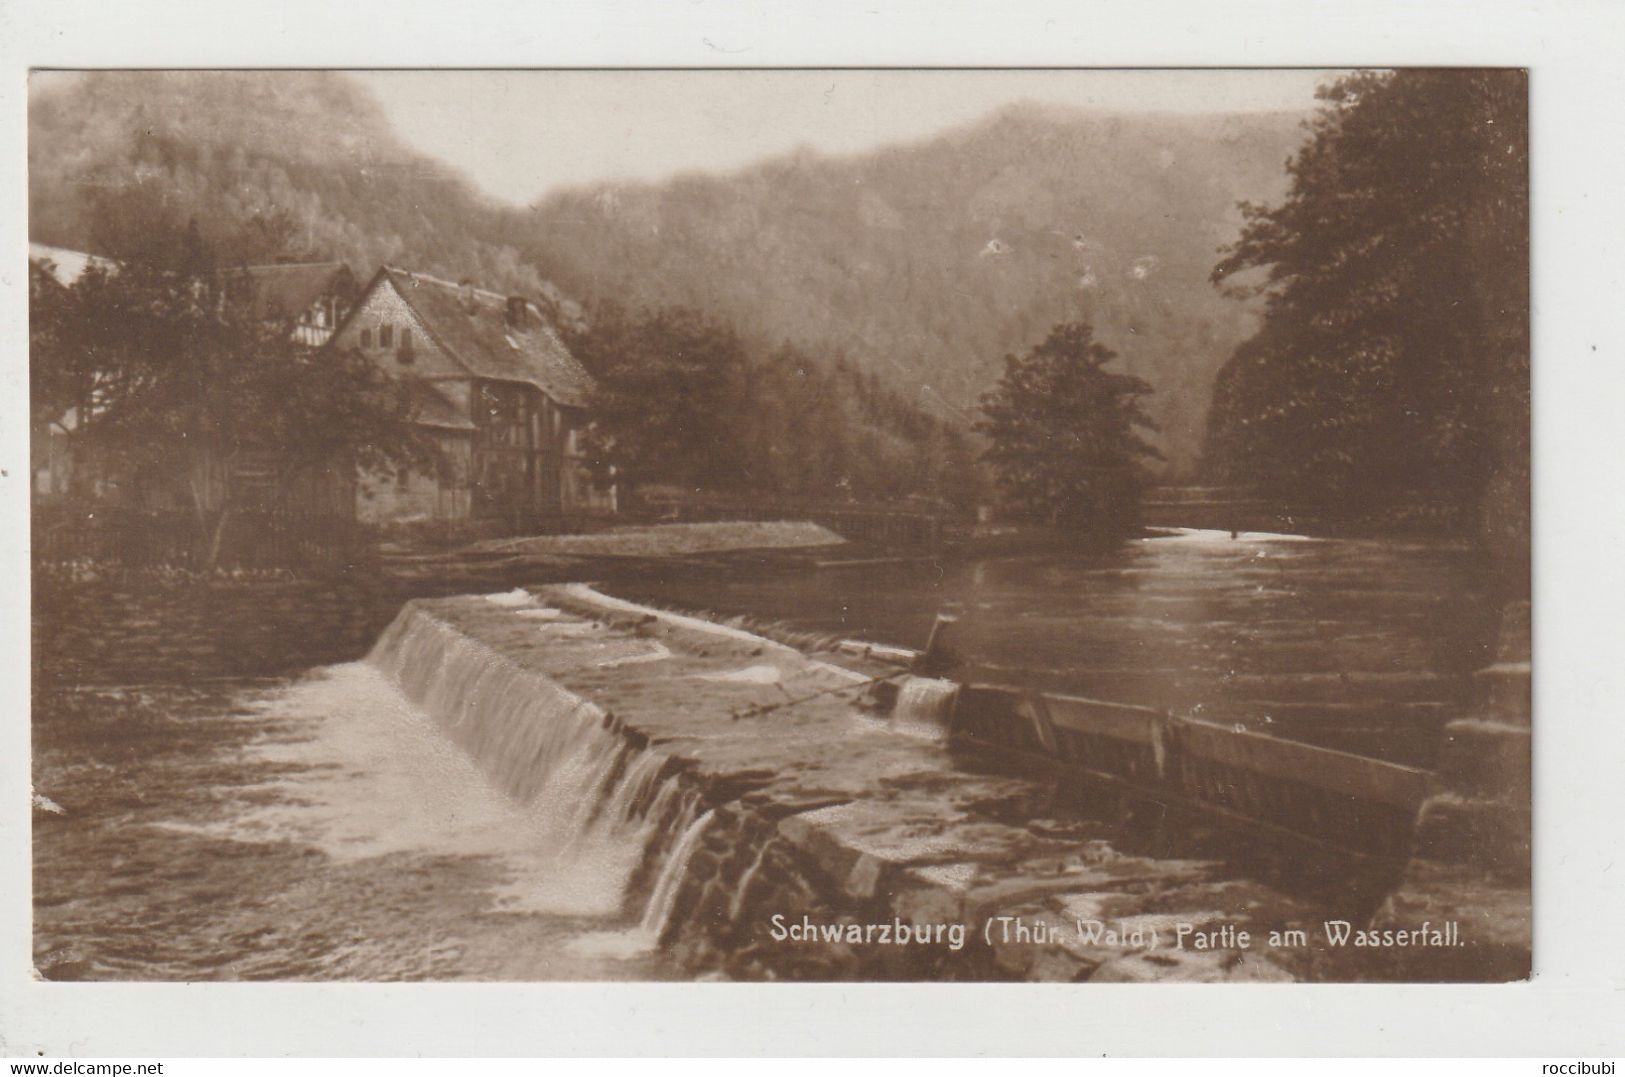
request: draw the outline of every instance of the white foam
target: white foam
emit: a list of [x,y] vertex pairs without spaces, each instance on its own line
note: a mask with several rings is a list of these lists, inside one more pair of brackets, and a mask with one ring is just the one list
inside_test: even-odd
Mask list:
[[570,618],[568,614],[558,609],[550,607],[520,609],[516,611],[516,615],[523,618],[545,621],[553,621]]
[[768,651],[796,653],[793,649],[744,630],[698,618],[656,609],[607,595],[586,584],[576,583],[562,586],[566,593],[604,608],[652,616],[661,621],[677,626],[717,636],[750,643]]
[[509,592],[489,594],[483,596],[485,600],[497,605],[511,607],[524,607],[536,605],[535,595],[523,588],[517,588]]
[[782,679],[782,672],[778,667],[770,665],[753,665],[736,670],[720,673],[706,673],[694,674],[692,678],[713,682],[729,683],[772,684],[780,683]]
[[1312,542],[1325,541],[1316,537],[1296,534],[1249,531],[1232,532],[1223,530],[1184,528],[1159,528],[1150,529],[1159,533],[1139,541],[1150,542],[1178,542],[1228,544],[1234,542]]
[[662,643],[655,641],[649,651],[603,661],[597,663],[597,668],[604,669],[662,660],[672,657],[672,652]]

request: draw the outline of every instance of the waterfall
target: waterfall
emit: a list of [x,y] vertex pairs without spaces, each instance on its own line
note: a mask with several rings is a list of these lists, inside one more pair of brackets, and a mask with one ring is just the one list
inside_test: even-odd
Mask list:
[[652,944],[657,945],[667,930],[681,884],[687,873],[689,863],[715,813],[707,810],[690,824],[669,856],[652,891],[639,928]]
[[687,798],[677,812],[676,827],[665,828],[665,832],[680,832],[680,837],[666,854],[644,907],[640,923],[627,929],[587,933],[573,938],[567,945],[573,952],[595,956],[628,959],[657,949],[670,928],[677,898],[693,857],[714,814],[709,810],[693,818],[697,803],[697,798]]
[[[540,876],[552,878],[548,894],[513,892],[513,902],[523,908],[550,903],[581,912],[615,913],[625,905],[628,884],[641,864],[658,873],[651,905],[663,901],[662,927],[696,839],[695,798],[679,781],[667,755],[634,745],[617,733],[606,713],[410,603],[374,646],[368,662],[394,680],[402,692],[481,768],[495,786],[527,809],[534,818]],[[669,838],[682,834],[674,847]]]
[[905,679],[901,685],[892,712],[892,725],[898,732],[938,739],[947,735],[959,686],[951,680],[912,676]]

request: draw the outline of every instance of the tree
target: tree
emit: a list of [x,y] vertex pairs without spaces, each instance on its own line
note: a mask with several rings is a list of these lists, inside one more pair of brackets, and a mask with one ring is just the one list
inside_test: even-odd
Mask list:
[[74,300],[70,289],[60,282],[54,266],[47,260],[30,259],[29,267],[30,341],[30,420],[32,432],[37,436],[53,432],[66,436],[71,430],[65,423],[73,409],[87,402],[92,388],[91,372],[68,345],[66,338],[72,334]]
[[983,397],[977,430],[992,441],[984,456],[998,475],[1001,493],[1026,512],[1055,526],[1105,533],[1121,531],[1134,524],[1139,494],[1148,478],[1143,463],[1161,456],[1139,433],[1155,429],[1141,402],[1153,390],[1143,379],[1105,369],[1117,355],[1094,340],[1092,327],[1082,321],[1057,325],[1046,339],[1024,356],[1007,355],[1001,381]]
[[613,470],[622,483],[668,483],[698,489],[783,495],[812,500],[889,499],[922,493],[960,505],[970,500],[976,477],[967,435],[882,387],[879,381],[837,358],[829,363],[786,342],[769,352],[756,352],[732,328],[692,310],[666,307],[633,314],[609,303],[597,309],[590,327],[573,332],[568,345],[598,381],[587,448],[600,475]]
[[1219,376],[1209,427],[1206,461],[1219,478],[1255,482],[1273,492],[1359,514],[1426,505],[1468,516],[1498,480],[1527,527],[1528,395],[1528,212],[1526,78],[1521,71],[1409,71],[1355,74],[1321,89],[1325,105],[1288,169],[1292,187],[1279,207],[1244,206],[1246,227],[1213,271],[1213,282],[1236,294],[1263,297],[1265,318],[1256,336],[1239,347]]
[[627,484],[669,483],[697,488],[737,486],[746,458],[736,438],[747,395],[745,385],[747,356],[742,342],[732,330],[686,308],[663,308],[637,316],[611,306],[601,309],[590,332],[572,338],[571,347],[596,380],[587,448],[595,470],[603,475],[613,468],[618,480]]
[[198,562],[208,568],[217,563],[228,521],[247,504],[234,466],[251,452],[270,475],[270,508],[280,506],[301,481],[329,473],[423,464],[433,456],[409,422],[410,404],[404,387],[358,354],[312,353],[292,343],[291,322],[263,320],[242,277],[216,274],[208,250],[190,229],[183,236],[155,235],[150,257],[135,256],[114,266],[93,264],[69,287],[45,283],[45,266],[31,272],[31,379],[37,391],[35,423],[57,422],[69,406],[77,410],[70,443],[132,507],[174,501],[190,506]]

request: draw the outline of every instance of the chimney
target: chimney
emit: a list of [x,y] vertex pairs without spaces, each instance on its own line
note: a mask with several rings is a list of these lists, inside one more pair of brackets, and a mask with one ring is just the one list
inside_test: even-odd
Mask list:
[[511,296],[507,298],[506,313],[506,320],[509,327],[518,328],[525,324],[527,301],[523,296]]
[[473,314],[477,308],[475,297],[475,286],[472,280],[465,277],[459,284],[460,298],[466,312]]

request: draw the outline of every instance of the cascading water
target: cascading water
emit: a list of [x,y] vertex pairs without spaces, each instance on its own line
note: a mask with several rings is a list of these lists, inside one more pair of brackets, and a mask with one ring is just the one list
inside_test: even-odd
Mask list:
[[658,944],[668,928],[679,888],[701,839],[713,816],[713,812],[707,811],[694,820],[685,830],[668,858],[652,891],[640,925],[641,930],[653,944]]
[[[606,713],[410,604],[376,643],[368,661],[395,681],[401,691],[466,752],[498,788],[533,812],[537,826],[537,856],[547,860],[544,873],[577,896],[565,907],[579,913],[619,911],[625,904],[629,883],[644,864],[656,880],[641,921],[647,924],[658,906],[657,924],[662,930],[699,831],[697,798],[680,783],[666,755],[633,745],[616,733]],[[535,894],[511,893],[512,903],[521,908],[537,904]]]
[[959,687],[954,681],[934,678],[911,676],[902,681],[892,713],[892,727],[900,732],[940,740],[948,734],[953,705]]

